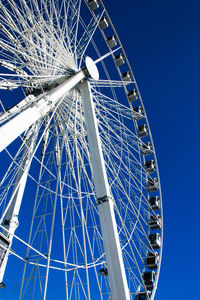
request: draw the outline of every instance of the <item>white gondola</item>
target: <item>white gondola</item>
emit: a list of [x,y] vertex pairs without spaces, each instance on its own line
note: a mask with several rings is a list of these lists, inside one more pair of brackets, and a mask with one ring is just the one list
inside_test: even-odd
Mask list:
[[147,125],[145,124],[138,126],[137,133],[138,131],[138,136],[141,137],[145,137],[149,134],[148,133]]
[[155,161],[153,160],[149,160],[151,161],[146,161],[145,165],[145,169],[148,173],[152,173],[155,172]]
[[152,233],[154,234],[150,234],[149,237],[150,243],[153,249],[159,249],[161,245],[161,237],[159,233]]
[[152,153],[152,146],[150,142],[146,142],[148,143],[142,143],[141,146],[141,152],[144,156],[148,155]]
[[106,17],[104,17],[100,20],[99,25],[100,29],[103,30],[107,28],[108,26],[109,25],[107,20]]
[[129,101],[132,102],[137,100],[138,98],[136,89],[132,89],[134,90],[130,90],[127,95]]
[[137,107],[136,106],[133,110],[133,116],[135,120],[139,120],[143,118],[144,116],[143,115],[143,111],[141,106]]
[[159,254],[157,252],[153,253],[151,252],[150,254],[149,252],[145,260],[146,262],[146,266],[147,264],[148,269],[153,270],[157,269],[158,268],[159,258]]
[[113,35],[107,38],[107,43],[110,48],[114,48],[117,44],[117,40],[115,36]]
[[117,66],[120,66],[124,64],[125,62],[125,60],[123,54],[119,54],[115,56],[115,61]]
[[88,3],[89,8],[92,10],[94,10],[98,8],[99,6],[99,1],[97,0],[89,0]]
[[150,215],[149,224],[149,225],[152,230],[159,229],[161,228],[161,219],[160,215]]
[[131,81],[131,75],[129,71],[125,72],[122,74],[122,80],[125,81]]
[[148,290],[152,290],[154,285],[155,277],[155,271],[146,271],[148,272],[144,272],[143,275],[143,279],[145,284],[145,288]]
[[154,196],[149,199],[150,206],[153,211],[159,210],[160,208],[160,198],[158,196]]
[[147,188],[146,188],[148,192],[154,192],[158,190],[158,182],[157,178],[150,178],[147,182]]

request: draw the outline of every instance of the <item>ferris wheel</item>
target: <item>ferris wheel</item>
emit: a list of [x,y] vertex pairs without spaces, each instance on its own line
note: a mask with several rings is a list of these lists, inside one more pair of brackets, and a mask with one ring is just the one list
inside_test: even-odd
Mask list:
[[159,276],[162,252],[162,240],[163,232],[161,190],[156,155],[148,121],[139,90],[125,52],[102,0],[0,0],[0,141],[1,170],[0,187],[1,226],[0,237],[0,288],[9,288],[9,277],[4,281],[9,268],[10,259],[14,260],[19,271],[18,282],[19,294],[15,299],[53,299],[54,292],[62,299],[86,299],[139,300],[154,299]]

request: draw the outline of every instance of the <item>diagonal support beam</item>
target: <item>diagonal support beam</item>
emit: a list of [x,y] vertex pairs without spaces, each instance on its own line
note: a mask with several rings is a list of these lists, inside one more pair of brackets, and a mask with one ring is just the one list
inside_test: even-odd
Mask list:
[[130,300],[130,296],[127,281],[120,244],[116,221],[114,211],[114,206],[108,182],[103,156],[97,123],[91,91],[89,83],[85,80],[80,86],[83,100],[83,104],[87,129],[89,146],[93,172],[95,188],[98,201],[98,208],[104,247],[108,269],[108,274],[111,292],[112,295],[111,300]]
[[2,283],[7,263],[8,257],[12,243],[14,233],[17,228],[19,224],[18,217],[23,196],[27,180],[29,170],[33,156],[35,144],[38,133],[39,127],[39,123],[34,124],[29,130],[25,140],[24,139],[25,146],[23,155],[21,159],[20,166],[18,170],[18,173],[16,177],[11,196],[12,201],[9,206],[6,214],[4,219],[3,226],[6,230],[2,229],[0,236],[0,283]]
[[52,110],[65,95],[69,90],[73,88],[82,80],[86,77],[84,71],[80,70],[80,71],[55,88],[47,94],[43,95],[38,101],[34,103],[16,116],[0,127],[0,152],[3,150],[11,143],[20,135],[32,125],[41,118],[42,118]]

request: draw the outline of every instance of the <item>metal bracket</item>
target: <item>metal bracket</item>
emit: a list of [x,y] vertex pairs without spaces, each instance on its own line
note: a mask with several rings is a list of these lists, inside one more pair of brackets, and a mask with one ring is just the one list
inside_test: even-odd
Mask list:
[[10,225],[10,220],[5,219],[3,223],[4,226],[6,226]]
[[108,202],[110,197],[106,195],[106,196],[101,197],[97,199],[97,204],[99,205],[103,203],[104,202]]

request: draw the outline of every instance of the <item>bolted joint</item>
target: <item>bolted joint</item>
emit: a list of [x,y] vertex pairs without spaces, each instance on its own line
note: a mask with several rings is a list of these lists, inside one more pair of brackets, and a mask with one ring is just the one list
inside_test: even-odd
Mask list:
[[5,219],[3,223],[4,226],[9,226],[10,224],[10,220],[6,219]]
[[86,79],[88,79],[90,75],[89,71],[88,71],[87,67],[83,67],[82,70],[84,74]]
[[19,224],[18,217],[17,216],[13,216],[11,220],[10,221],[10,225],[9,223],[10,227],[12,227],[16,229],[17,228]]
[[99,205],[105,202],[112,201],[113,201],[113,200],[112,196],[109,196],[105,195],[105,196],[98,198],[97,199],[97,205]]
[[2,281],[0,284],[0,289],[7,287],[6,286]]
[[99,271],[100,275],[105,276],[109,275],[108,274],[108,272],[107,268],[101,268]]

